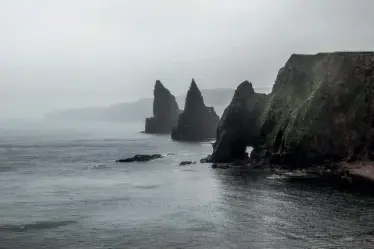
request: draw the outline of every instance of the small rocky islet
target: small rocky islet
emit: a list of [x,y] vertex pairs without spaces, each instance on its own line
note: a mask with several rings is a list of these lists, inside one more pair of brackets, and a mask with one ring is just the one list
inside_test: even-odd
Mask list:
[[160,154],[138,154],[131,157],[116,160],[115,162],[120,163],[140,162],[145,162],[150,161],[156,159],[158,159],[164,157]]
[[153,113],[153,117],[147,118],[145,122],[145,129],[144,133],[153,134],[170,134],[172,130],[177,124],[178,120],[178,116],[180,112],[177,102],[174,95],[172,95],[168,89],[164,87],[160,80],[157,80],[155,84],[154,90]]
[[219,116],[215,112],[213,107],[207,107],[204,103],[204,99],[200,91],[193,78],[190,87],[187,93],[184,110],[179,116],[177,126],[171,131],[171,139],[178,141],[206,141],[204,140],[215,138],[216,133],[216,129],[219,121]]
[[[300,54],[293,54],[279,71],[270,94],[255,93],[251,82],[245,81],[238,86],[231,102],[219,119],[213,108],[206,107],[201,93],[193,79],[186,98],[185,108],[179,115],[178,120],[171,132],[171,139],[181,141],[202,141],[208,138],[216,138],[212,154],[200,162],[229,163],[246,160],[248,164],[257,164],[282,166],[293,169],[319,168],[323,165],[338,165],[334,167],[328,167],[328,171],[342,171],[342,166],[351,173],[374,181],[374,52],[333,52],[310,55]],[[249,156],[245,153],[248,146],[253,148]]]

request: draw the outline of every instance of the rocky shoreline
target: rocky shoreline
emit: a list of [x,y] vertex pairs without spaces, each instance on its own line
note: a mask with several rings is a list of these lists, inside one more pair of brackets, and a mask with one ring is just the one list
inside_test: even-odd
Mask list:
[[[310,180],[325,181],[336,186],[347,189],[370,193],[371,195],[374,187],[374,162],[369,161],[367,162],[356,162],[352,163],[348,162],[333,163],[329,163],[317,165],[311,165],[307,167],[295,167],[288,165],[277,165],[267,162],[248,159],[227,163],[210,163],[212,168],[217,169],[228,169],[243,168],[276,174],[276,175],[285,176],[288,180],[306,181]],[[208,163],[202,158],[201,163]]]
[[[263,165],[263,167],[278,168],[304,172],[322,177],[337,177],[356,184],[366,182],[374,182],[374,52],[335,52],[310,55],[292,55],[286,63],[279,71],[271,93],[267,95],[257,94],[253,89],[252,84],[246,81],[239,85],[231,102],[219,122],[212,154],[203,161],[214,163],[226,163],[241,160],[249,160],[251,165]],[[247,146],[253,148],[249,157],[246,153]]]
[[247,146],[253,147],[251,158],[261,160],[265,159],[274,164],[291,165],[295,167],[306,167],[310,165],[322,164],[326,162],[363,161],[374,161],[374,52],[338,52],[334,53],[322,53],[314,55],[292,55],[286,63],[279,71],[271,93],[265,96],[254,92],[252,85],[248,82],[243,82],[237,89],[232,101],[225,111],[218,125],[216,140],[210,160],[214,162],[227,162],[244,158]]

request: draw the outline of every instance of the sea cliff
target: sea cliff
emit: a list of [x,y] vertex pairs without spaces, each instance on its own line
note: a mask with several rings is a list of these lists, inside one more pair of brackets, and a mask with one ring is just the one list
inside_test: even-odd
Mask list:
[[245,147],[253,147],[251,157],[252,161],[266,161],[271,164],[284,165],[300,168],[323,163],[338,162],[369,161],[374,160],[374,84],[373,80],[374,52],[336,52],[332,53],[321,53],[313,55],[303,55],[293,54],[286,63],[279,71],[271,93],[265,96],[255,93],[249,83],[242,83],[238,88],[232,101],[225,111],[219,123],[213,153],[208,159],[213,162],[227,162],[245,158]]

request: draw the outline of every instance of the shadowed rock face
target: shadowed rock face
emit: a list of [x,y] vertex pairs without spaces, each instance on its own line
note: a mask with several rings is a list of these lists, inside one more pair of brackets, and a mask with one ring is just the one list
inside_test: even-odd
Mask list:
[[266,102],[266,95],[255,93],[252,84],[246,81],[239,85],[230,104],[225,110],[221,118],[217,129],[216,142],[213,147],[214,149],[213,153],[210,159],[214,162],[227,162],[244,159],[248,156],[246,152],[247,146],[253,146],[259,136],[259,118],[264,109]]
[[157,80],[155,85],[154,92],[153,113],[154,117],[148,118],[146,120],[145,129],[145,133],[160,134],[167,134],[171,133],[172,129],[177,125],[178,116],[180,111],[177,103],[174,96],[170,92],[169,90],[165,88],[159,80]]
[[[240,144],[245,144],[253,147],[251,158],[269,159],[271,163],[292,165],[299,167],[331,161],[354,160],[374,160],[374,84],[373,80],[374,52],[338,52],[336,53],[322,53],[314,55],[292,55],[283,68],[280,69],[271,93],[262,100],[257,100],[256,103],[266,102],[258,105],[249,112],[248,107],[257,105],[243,104],[258,98],[248,87],[239,86],[237,92],[242,89],[243,99],[237,93],[221,119],[217,133],[217,139],[211,159],[218,161],[230,161],[242,155],[243,148]],[[239,155],[229,151],[237,151],[232,147],[239,146]],[[237,123],[246,124],[242,126]]]
[[279,72],[266,108],[261,118],[261,133],[263,137],[261,151],[266,150],[266,154],[270,156],[271,162],[281,164],[287,164],[299,166],[327,161],[339,161],[347,159],[353,160],[358,159],[364,160],[369,159],[374,159],[374,84],[373,80],[374,52],[340,52],[338,53],[324,53],[313,55],[292,55],[285,65]]
[[218,115],[215,112],[213,107],[209,107],[205,106],[203,98],[201,93],[193,79],[187,94],[186,99],[184,111],[179,115],[178,123],[175,129],[173,129],[171,136],[173,140],[188,141],[202,141],[211,138],[215,138],[215,133],[219,119]]

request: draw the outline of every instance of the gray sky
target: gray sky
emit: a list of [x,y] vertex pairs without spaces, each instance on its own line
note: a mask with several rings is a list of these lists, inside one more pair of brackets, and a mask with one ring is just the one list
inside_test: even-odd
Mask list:
[[251,80],[256,87],[272,85],[278,70],[292,53],[313,53],[323,51],[350,50],[374,50],[374,1],[368,0],[161,0],[0,0],[0,117],[40,116],[48,111],[73,107],[98,106],[128,101],[141,97],[151,96],[155,80],[160,78],[173,93],[180,94],[186,91],[193,76],[201,88],[235,87],[244,80]]

